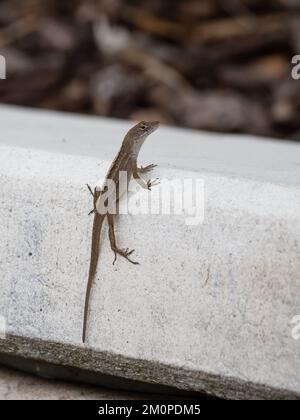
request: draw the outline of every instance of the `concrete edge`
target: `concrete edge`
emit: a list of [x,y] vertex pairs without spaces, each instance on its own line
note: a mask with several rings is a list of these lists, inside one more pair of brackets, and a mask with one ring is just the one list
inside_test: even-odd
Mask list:
[[0,365],[22,372],[28,373],[39,378],[57,381],[61,381],[80,384],[85,384],[122,392],[132,392],[143,393],[146,400],[148,395],[155,395],[155,399],[175,398],[192,398],[204,400],[217,399],[200,393],[186,391],[171,387],[138,381],[117,376],[114,376],[67,366],[63,366],[27,358],[0,353]]
[[[97,351],[90,349],[81,348],[79,352],[77,347],[56,342],[25,338],[20,336],[9,335],[5,340],[0,340],[0,354],[19,356],[23,358],[67,367],[78,368],[88,371],[93,368],[93,371],[102,374],[136,381],[151,384],[161,385],[185,391],[191,391],[227,399],[300,400],[300,395],[291,390],[271,387],[250,382],[203,372],[198,372],[184,368],[179,369],[171,365],[159,363],[153,369],[153,363],[143,360],[135,359],[111,353]],[[59,353],[59,357],[54,356]]]

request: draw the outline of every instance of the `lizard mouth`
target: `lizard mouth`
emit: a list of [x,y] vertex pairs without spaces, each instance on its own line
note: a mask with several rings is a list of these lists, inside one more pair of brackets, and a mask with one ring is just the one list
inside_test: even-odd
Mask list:
[[160,123],[159,121],[155,121],[150,123],[151,125],[151,132],[154,132],[159,127]]

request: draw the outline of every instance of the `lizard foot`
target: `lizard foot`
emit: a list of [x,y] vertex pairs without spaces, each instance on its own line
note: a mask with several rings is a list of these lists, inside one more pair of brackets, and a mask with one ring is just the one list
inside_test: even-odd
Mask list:
[[154,185],[155,186],[159,184],[158,178],[156,178],[156,179],[152,181],[150,180],[147,181],[147,186],[148,190],[152,191],[151,190],[151,189]]
[[114,258],[113,265],[114,265],[117,259],[117,255],[119,255],[125,258],[130,262],[135,265],[140,265],[138,264],[140,263],[133,261],[129,258],[130,256],[134,251],[134,249],[130,251],[129,250],[128,248],[124,250],[118,248],[114,248],[113,251],[115,255],[115,260]]
[[90,215],[94,213],[96,213],[96,204],[99,197],[101,193],[101,191],[98,191],[96,186],[94,189],[94,192],[92,189],[88,184],[86,184],[88,189],[90,193],[93,197],[94,205],[94,209],[91,211],[90,211],[88,215]]
[[137,170],[141,173],[146,173],[152,171],[156,166],[157,168],[157,165],[151,164],[145,167],[142,166]]

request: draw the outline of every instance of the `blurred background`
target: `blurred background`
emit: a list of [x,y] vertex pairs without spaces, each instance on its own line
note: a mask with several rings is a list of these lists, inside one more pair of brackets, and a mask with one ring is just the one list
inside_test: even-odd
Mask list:
[[214,131],[246,133],[300,140],[300,82],[292,79],[292,57],[300,52],[300,0],[68,0],[1,0],[0,5],[0,52],[7,60],[7,80],[0,80],[0,102],[3,103],[138,120],[157,119],[167,124]]

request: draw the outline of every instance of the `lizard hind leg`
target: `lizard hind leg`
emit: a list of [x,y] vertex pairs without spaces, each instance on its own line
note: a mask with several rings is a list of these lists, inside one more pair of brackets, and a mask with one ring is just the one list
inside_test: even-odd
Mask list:
[[133,264],[138,265],[139,263],[132,260],[131,259],[130,257],[134,251],[134,250],[125,249],[121,249],[117,247],[114,229],[114,215],[110,214],[108,214],[109,236],[109,237],[111,248],[114,253],[115,257],[113,263],[114,265],[115,263],[117,258],[117,254],[123,257]]
[[88,184],[86,184],[88,189],[90,193],[93,197],[93,202],[94,208],[88,213],[89,217],[90,215],[96,213],[97,211],[96,207],[97,201],[100,195],[101,195],[101,191],[96,189],[98,188],[96,187],[94,188],[94,192],[92,189]]

